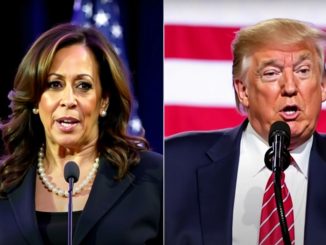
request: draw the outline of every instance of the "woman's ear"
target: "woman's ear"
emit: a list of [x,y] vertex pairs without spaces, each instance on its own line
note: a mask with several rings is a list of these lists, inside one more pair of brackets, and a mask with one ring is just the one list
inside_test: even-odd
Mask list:
[[101,107],[103,110],[107,110],[109,106],[109,97],[107,96],[104,98],[102,98]]
[[101,99],[100,111],[100,115],[101,117],[105,117],[107,115],[107,111],[109,107],[109,97],[107,96]]
[[242,105],[244,108],[248,108],[249,106],[248,91],[246,82],[242,80],[238,79],[237,79],[232,83],[234,83],[234,87],[237,95],[237,97],[239,101]]

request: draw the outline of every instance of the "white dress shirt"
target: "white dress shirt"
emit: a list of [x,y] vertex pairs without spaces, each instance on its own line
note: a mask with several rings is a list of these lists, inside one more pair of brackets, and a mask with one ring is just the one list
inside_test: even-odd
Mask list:
[[[258,244],[261,208],[265,186],[270,175],[271,171],[265,166],[264,159],[266,151],[270,148],[267,142],[258,135],[249,123],[242,136],[240,148],[240,155],[236,187],[235,199],[233,213],[233,244],[248,245]],[[299,245],[303,244],[304,238],[304,231],[306,204],[308,163],[312,144],[313,136],[307,142],[290,152],[296,163],[289,166],[285,171],[285,181],[291,195],[293,204],[295,225],[295,244]]]

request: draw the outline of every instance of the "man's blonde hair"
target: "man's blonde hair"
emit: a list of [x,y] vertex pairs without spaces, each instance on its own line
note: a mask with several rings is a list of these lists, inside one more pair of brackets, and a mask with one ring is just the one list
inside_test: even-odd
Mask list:
[[[292,19],[282,18],[275,18],[259,22],[259,23],[242,29],[236,33],[236,36],[232,44],[233,60],[232,72],[233,82],[239,79],[244,80],[251,61],[250,58],[255,51],[265,46],[270,46],[274,44],[279,46],[282,45],[291,45],[303,43],[306,43],[312,46],[316,51],[320,60],[320,70],[322,75],[324,68],[324,45],[326,38],[326,33],[310,24],[305,22]],[[235,94],[236,104],[239,111],[243,112],[245,108],[242,108],[235,90],[234,89]]]

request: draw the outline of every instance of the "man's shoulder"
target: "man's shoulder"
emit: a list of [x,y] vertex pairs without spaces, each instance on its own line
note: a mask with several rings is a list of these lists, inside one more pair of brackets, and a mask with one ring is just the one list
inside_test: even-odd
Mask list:
[[237,130],[240,128],[237,127],[233,128],[229,128],[211,131],[197,131],[185,132],[177,134],[174,135],[166,138],[165,143],[165,147],[167,148],[182,147],[182,146],[188,148],[194,147],[196,148],[200,146],[203,147],[212,145],[220,139],[222,139],[233,136]]
[[324,132],[315,132],[314,137],[317,137],[319,139],[317,140],[326,141],[326,133]]

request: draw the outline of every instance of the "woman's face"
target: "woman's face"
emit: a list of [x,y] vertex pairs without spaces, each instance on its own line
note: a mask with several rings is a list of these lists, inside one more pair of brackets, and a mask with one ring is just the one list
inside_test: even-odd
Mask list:
[[108,98],[103,99],[101,96],[101,86],[98,71],[98,66],[94,55],[87,47],[81,44],[76,44],[60,49],[55,56],[47,78],[47,86],[41,97],[38,105],[40,118],[44,127],[47,144],[55,145],[77,149],[91,144],[95,144],[99,133],[98,120],[101,110],[107,110]]

